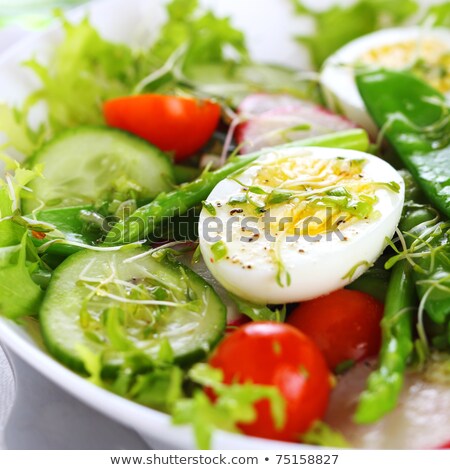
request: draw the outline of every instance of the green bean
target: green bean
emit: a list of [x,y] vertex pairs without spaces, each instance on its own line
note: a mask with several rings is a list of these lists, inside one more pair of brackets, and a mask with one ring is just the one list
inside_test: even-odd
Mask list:
[[404,373],[413,348],[413,318],[415,301],[414,284],[411,275],[411,267],[403,260],[395,265],[390,279],[382,322],[382,346],[377,370],[371,373],[368,379],[367,388],[362,394],[354,418],[357,423],[362,424],[374,422],[395,408],[404,380]]
[[253,162],[261,156],[271,151],[295,147],[316,146],[342,148],[366,151],[369,145],[367,135],[363,129],[353,129],[348,131],[335,133],[294,142],[288,144],[233,158],[221,168],[213,172],[206,172],[194,181],[183,185],[171,192],[161,194],[153,201],[134,212],[126,221],[117,223],[108,234],[105,241],[105,245],[117,245],[129,243],[144,239],[156,229],[162,222],[168,218],[186,213],[190,208],[196,206],[206,199],[214,187],[221,181],[231,174],[243,168]]

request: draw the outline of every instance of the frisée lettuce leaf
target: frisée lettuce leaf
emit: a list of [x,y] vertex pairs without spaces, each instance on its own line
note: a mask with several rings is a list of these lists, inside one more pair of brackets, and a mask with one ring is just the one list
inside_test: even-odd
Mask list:
[[28,236],[28,229],[24,226],[17,223],[14,218],[20,216],[20,194],[27,183],[39,174],[35,171],[23,169],[18,166],[14,175],[7,174],[5,180],[0,179],[0,314],[13,319],[36,313],[42,297],[43,291],[33,280],[32,275],[40,266],[40,260],[36,250]]
[[131,49],[127,46],[110,42],[102,38],[86,17],[79,24],[73,24],[60,15],[65,37],[56,49],[49,64],[43,64],[37,59],[30,59],[23,64],[32,70],[41,82],[41,87],[31,94],[27,101],[34,103],[44,101],[48,109],[48,123],[52,133],[81,124],[103,124],[103,119],[101,110],[102,102],[106,99],[127,93],[130,87],[137,78],[138,66],[134,63],[135,57]]
[[195,390],[192,398],[179,399],[175,404],[172,417],[174,424],[192,424],[197,445],[199,449],[210,449],[213,431],[219,429],[234,432],[239,432],[237,423],[251,423],[257,418],[257,413],[254,406],[256,402],[265,399],[269,401],[273,422],[278,429],[282,428],[286,418],[286,402],[280,391],[273,386],[253,384],[249,382],[243,384],[235,383],[228,385],[223,383],[223,374],[221,370],[213,368],[206,364],[198,363],[187,373],[194,383],[207,387],[214,392],[216,399],[214,403],[202,389]]
[[23,110],[9,106],[4,103],[0,103],[0,128],[2,133],[6,136],[6,140],[0,146],[0,151],[4,151],[12,149],[24,155],[30,155],[41,143],[45,135],[45,126],[41,126],[36,130],[31,129],[28,122],[28,110],[26,106]]
[[306,433],[301,436],[301,441],[306,444],[317,445],[332,448],[350,448],[350,445],[341,433],[333,429],[325,423],[321,421],[316,421]]
[[179,47],[187,44],[186,52],[183,61],[184,67],[199,65],[229,62],[240,63],[247,62],[249,57],[245,42],[244,34],[233,27],[229,18],[222,18],[218,17],[210,11],[202,11],[199,7],[199,0],[174,0],[167,6],[168,20],[162,28],[159,37],[151,50],[150,58],[156,67],[162,66]]

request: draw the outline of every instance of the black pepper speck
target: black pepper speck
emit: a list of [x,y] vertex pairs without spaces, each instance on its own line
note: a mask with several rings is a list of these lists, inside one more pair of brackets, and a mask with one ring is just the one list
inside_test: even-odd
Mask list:
[[237,209],[232,209],[230,212],[230,214],[231,216],[235,214],[238,214],[243,213],[243,209],[239,208],[235,208]]

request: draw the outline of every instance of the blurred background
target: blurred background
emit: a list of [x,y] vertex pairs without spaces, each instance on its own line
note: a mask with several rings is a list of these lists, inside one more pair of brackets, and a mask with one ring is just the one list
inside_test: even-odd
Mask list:
[[70,8],[87,2],[89,0],[0,0],[0,22],[1,26],[16,25],[20,25],[34,27],[45,25],[45,23],[51,15],[52,10],[56,8]]
[[[381,28],[413,24],[423,24],[426,18],[437,18],[440,25],[450,23],[450,0],[271,0],[198,0],[205,6],[214,6],[214,10],[223,15],[240,10],[235,26],[240,27],[240,18],[245,19],[259,9],[273,11],[274,24],[280,25],[285,24],[289,15],[289,25],[295,25],[295,30],[291,33],[299,39],[293,57],[297,57],[302,45],[304,50],[302,63],[310,62],[310,67],[318,68],[325,57],[332,53],[348,41]],[[0,52],[29,32],[45,28],[53,20],[55,9],[66,10],[87,3],[100,0],[0,0]],[[266,57],[265,50],[270,47],[270,36],[264,30],[263,43],[260,48]],[[318,31],[325,36],[326,41],[321,41],[313,31]],[[252,29],[258,30],[258,22],[253,22]],[[278,7],[283,3],[289,8],[283,9]],[[345,29],[334,26],[345,24]],[[257,50],[254,59],[259,59]],[[291,51],[283,55],[293,55]]]
[[69,9],[87,2],[90,0],[0,0],[0,52],[24,36],[27,32],[44,28],[50,23],[53,17],[53,11],[56,9]]

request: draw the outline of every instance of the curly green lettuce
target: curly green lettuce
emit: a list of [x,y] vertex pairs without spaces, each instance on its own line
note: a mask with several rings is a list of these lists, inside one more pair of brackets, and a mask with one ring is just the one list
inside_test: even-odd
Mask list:
[[192,397],[177,400],[174,407],[172,416],[174,425],[190,424],[193,429],[198,449],[210,449],[214,430],[220,429],[232,432],[239,432],[238,423],[252,423],[257,417],[257,412],[254,406],[256,402],[265,399],[269,401],[273,421],[277,428],[282,428],[286,419],[286,402],[280,391],[276,387],[272,386],[249,383],[240,384],[236,383],[228,385],[223,383],[223,374],[221,370],[213,368],[206,364],[198,363],[188,373],[189,378],[195,383],[214,391],[217,399],[213,402],[203,390],[199,389],[195,390]]
[[0,179],[0,314],[13,319],[28,315],[36,314],[43,294],[42,290],[34,281],[32,276],[40,266],[40,260],[37,252],[28,235],[28,228],[22,224],[17,223],[16,219],[20,219],[20,197],[26,185],[39,174],[35,171],[21,168],[17,165],[15,171],[12,175],[7,173],[5,179]]
[[333,429],[325,423],[321,421],[316,421],[307,432],[301,438],[302,442],[306,444],[317,445],[326,447],[331,448],[347,448],[351,447],[350,444],[341,433]]
[[265,305],[258,305],[245,300],[238,297],[230,293],[228,294],[236,304],[240,312],[247,316],[254,321],[273,321],[284,322],[286,315],[286,306],[279,308],[271,309]]
[[187,45],[186,52],[183,62],[186,69],[191,66],[229,62],[234,63],[243,63],[249,60],[244,34],[233,27],[229,18],[218,17],[210,11],[202,11],[199,7],[199,0],[174,0],[167,6],[168,20],[162,28],[159,37],[151,49],[151,58],[156,68],[166,62],[175,51],[183,45]]

